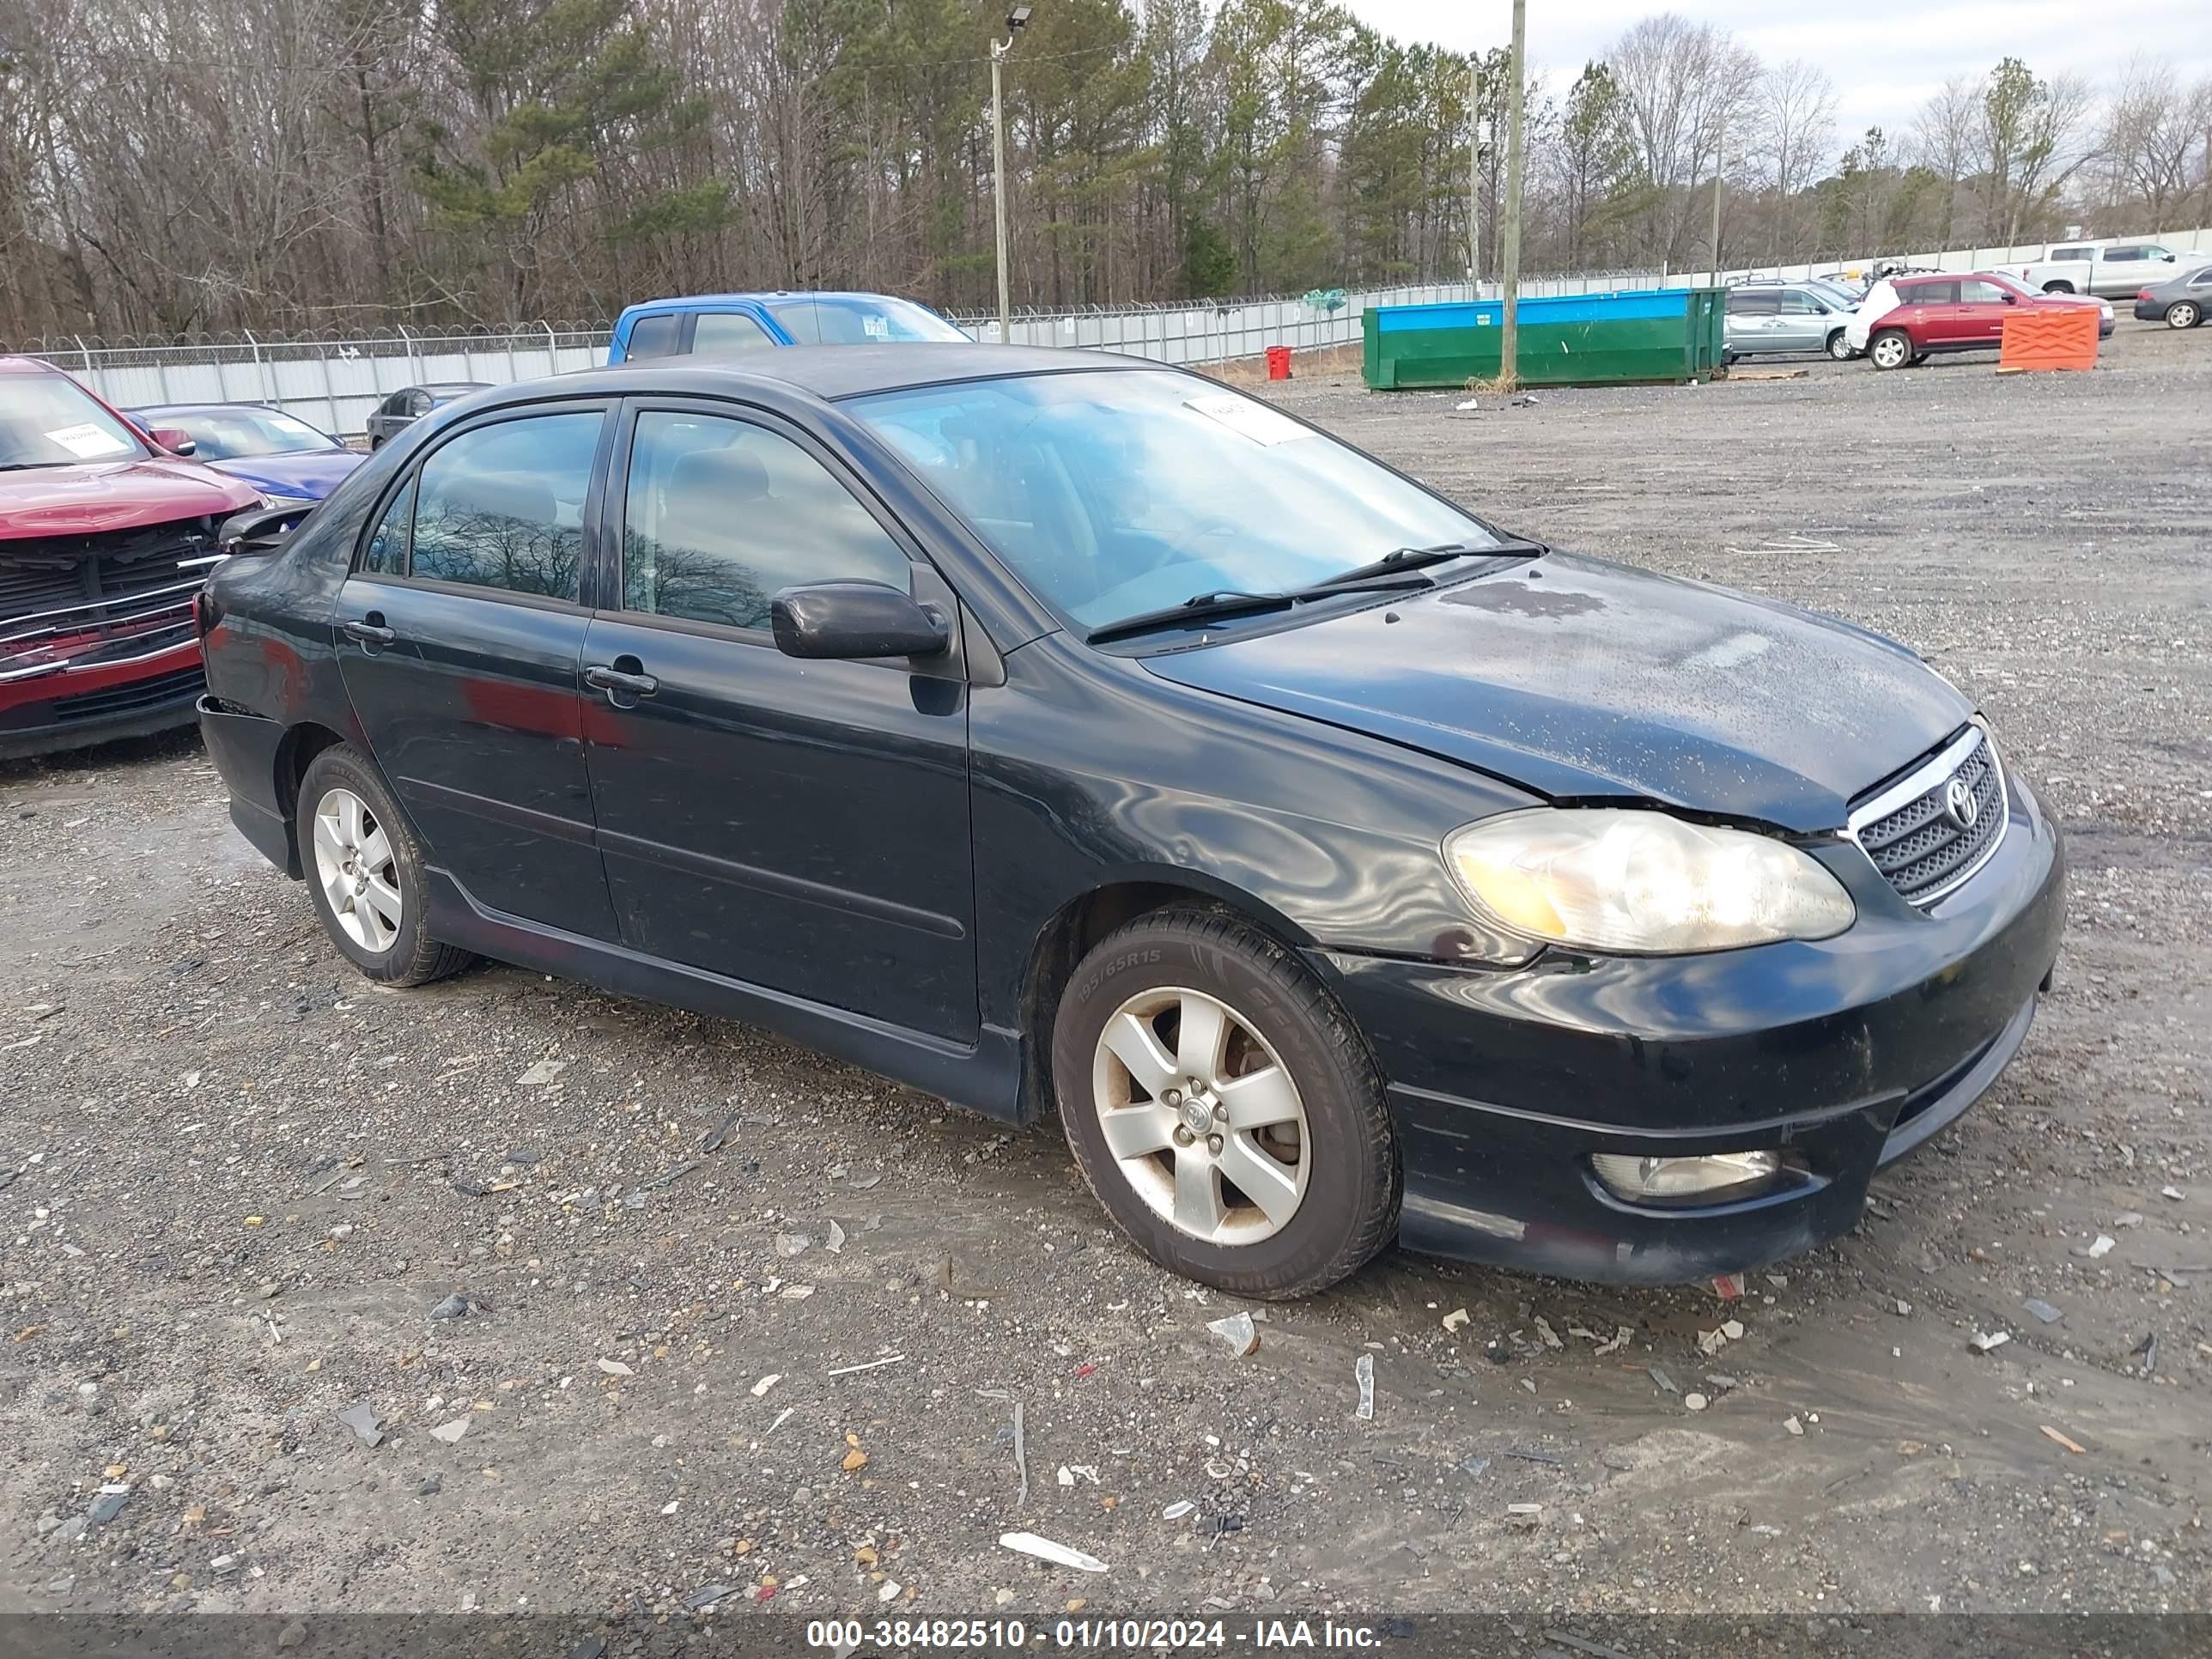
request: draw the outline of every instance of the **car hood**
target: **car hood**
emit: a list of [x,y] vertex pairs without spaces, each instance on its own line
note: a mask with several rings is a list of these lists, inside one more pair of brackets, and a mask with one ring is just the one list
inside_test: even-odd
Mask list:
[[241,480],[269,494],[320,500],[367,458],[343,449],[319,449],[208,462],[212,469]]
[[1941,743],[1972,714],[1969,702],[1902,646],[1850,625],[1771,601],[1588,559],[1552,555],[1530,564],[1332,617],[1144,659],[1151,672],[1182,684],[1326,721],[1465,763],[1554,799],[1634,799],[1808,833],[1841,828],[1850,801]]
[[258,491],[240,480],[226,477],[200,465],[179,459],[150,459],[0,472],[0,539],[91,534],[193,517],[222,517],[257,504]]

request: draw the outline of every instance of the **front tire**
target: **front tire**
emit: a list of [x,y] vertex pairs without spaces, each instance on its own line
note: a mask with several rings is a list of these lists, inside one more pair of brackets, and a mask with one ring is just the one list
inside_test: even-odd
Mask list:
[[2165,319],[2167,327],[2177,330],[2193,328],[2201,322],[2203,314],[2197,303],[2185,300],[2176,301],[2168,307]]
[[1080,963],[1060,1000],[1053,1029],[1053,1078],[1063,1127],[1079,1170],[1116,1224],[1152,1260],[1173,1272],[1233,1294],[1272,1300],[1311,1295],[1358,1269],[1395,1235],[1401,1194],[1401,1168],[1379,1067],[1348,1015],[1292,953],[1238,917],[1193,908],[1146,915],[1109,935]]
[[301,862],[316,911],[331,940],[363,975],[377,982],[399,987],[417,986],[449,975],[475,960],[470,952],[440,944],[426,930],[428,900],[422,849],[376,772],[353,746],[341,744],[318,753],[303,776],[295,808],[295,825]]
[[2041,291],[2047,295],[2071,295],[2076,292],[2072,283],[2063,281],[2053,281],[2046,283]]
[[1914,360],[1911,337],[1901,330],[1891,329],[1878,331],[1869,343],[1868,356],[1877,370],[1888,371],[1902,368]]

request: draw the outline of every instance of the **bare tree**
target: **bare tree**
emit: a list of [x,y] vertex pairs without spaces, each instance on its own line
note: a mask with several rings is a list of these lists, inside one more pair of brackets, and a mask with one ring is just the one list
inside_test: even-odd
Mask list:
[[2099,144],[2098,167],[2105,179],[2109,204],[2140,215],[2147,228],[2162,228],[2167,212],[2188,198],[2199,143],[2208,118],[2202,105],[2212,83],[2198,87],[2194,98],[2185,94],[2170,63],[2138,55],[2130,60],[2106,109]]
[[1623,94],[1652,193],[1645,233],[1648,251],[1676,264],[1681,259],[1698,215],[1697,185],[1711,179],[1726,155],[1741,155],[1750,127],[1761,66],[1754,53],[1737,45],[1727,33],[1670,12],[1639,20],[1608,51],[1606,58]]
[[1765,167],[1772,198],[1769,221],[1769,250],[1772,257],[1796,245],[1794,197],[1824,169],[1832,156],[1837,100],[1832,82],[1824,70],[1799,58],[1765,69],[1760,77],[1755,101],[1753,155]]
[[1940,220],[1935,240],[1937,246],[1951,247],[1957,230],[1960,191],[1976,163],[1983,114],[1979,90],[1967,76],[1954,76],[1947,80],[1918,112],[1911,132],[1909,149],[1912,159],[1936,176],[1942,185]]
[[2091,158],[2077,142],[2092,112],[2091,90],[2085,79],[2068,73],[2046,81],[2037,76],[2018,58],[2007,57],[1992,70],[1983,96],[1982,159],[1991,191],[1991,207],[2006,246],[2017,245],[2021,230],[2045,214],[2069,178]]

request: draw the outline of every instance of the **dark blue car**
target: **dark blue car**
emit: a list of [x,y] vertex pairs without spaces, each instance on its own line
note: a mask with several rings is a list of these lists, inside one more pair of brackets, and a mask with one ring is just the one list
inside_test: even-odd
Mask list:
[[630,306],[618,318],[609,348],[609,365],[633,359],[698,355],[735,356],[795,345],[874,344],[925,342],[963,343],[969,337],[935,313],[915,301],[877,294],[836,292],[779,292],[708,295],[656,300]]
[[143,406],[127,411],[141,428],[182,430],[191,439],[191,458],[258,488],[279,507],[319,501],[365,459],[336,439],[295,416],[265,406],[248,404],[218,403]]

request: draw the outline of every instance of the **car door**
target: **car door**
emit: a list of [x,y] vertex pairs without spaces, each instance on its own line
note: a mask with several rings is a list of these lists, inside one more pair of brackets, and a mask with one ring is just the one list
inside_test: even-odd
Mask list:
[[1826,307],[1808,291],[1793,289],[1781,291],[1775,329],[1776,349],[1790,352],[1816,352],[1824,349],[1829,317]]
[[1954,348],[1960,343],[1962,325],[1959,283],[1954,279],[1929,279],[1899,287],[1900,298],[1911,310],[1910,327],[1919,350],[1939,350]]
[[403,411],[407,393],[403,390],[392,393],[380,404],[368,423],[368,430],[373,443],[386,441],[404,421]]
[[478,905],[568,932],[611,942],[617,931],[594,837],[578,678],[590,613],[580,599],[586,531],[597,510],[592,485],[612,404],[605,400],[493,413],[445,435],[394,486],[337,599],[332,639],[349,697],[374,759],[427,844],[431,865],[448,872]]
[[619,530],[619,579],[603,590],[586,640],[587,758],[600,841],[625,944],[645,953],[945,1039],[972,1042],[978,1033],[968,774],[968,689],[957,654],[942,660],[802,661],[781,653],[770,633],[769,599],[784,586],[847,578],[885,581],[956,609],[935,570],[843,469],[796,428],[727,404],[635,399],[626,414],[610,478],[609,542]]
[[1960,334],[1961,344],[1976,343],[1991,346],[2000,345],[2005,320],[2012,307],[2006,291],[1992,283],[1975,277],[1960,279]]
[[2132,294],[2142,283],[2149,268],[2149,250],[2138,245],[2120,245],[2099,250],[2093,269],[2088,291],[2100,296],[2120,293]]
[[1732,290],[1727,296],[1724,328],[1728,349],[1747,355],[1774,350],[1775,331],[1778,319],[1779,299],[1772,290],[1737,289]]

